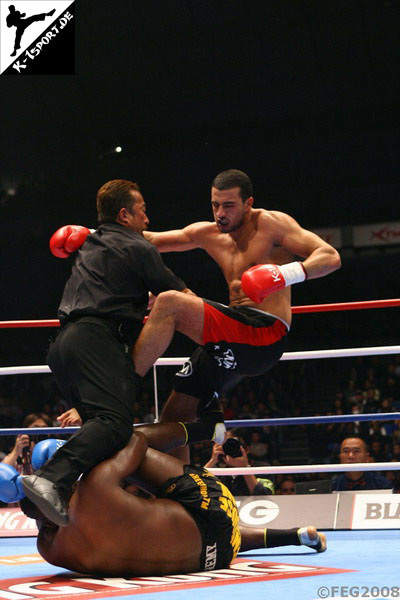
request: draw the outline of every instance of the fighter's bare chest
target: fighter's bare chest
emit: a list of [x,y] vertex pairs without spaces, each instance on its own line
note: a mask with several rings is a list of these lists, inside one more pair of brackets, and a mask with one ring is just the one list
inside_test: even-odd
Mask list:
[[219,236],[209,243],[205,249],[212,258],[217,262],[227,278],[230,279],[240,277],[244,271],[250,267],[261,263],[272,262],[272,258],[276,251],[272,239],[261,239],[261,236],[256,235],[251,238],[236,240],[227,235],[225,236]]

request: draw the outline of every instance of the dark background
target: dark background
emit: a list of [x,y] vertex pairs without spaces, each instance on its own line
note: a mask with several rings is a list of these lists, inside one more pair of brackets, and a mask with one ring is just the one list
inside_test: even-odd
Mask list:
[[[58,304],[72,261],[57,260],[48,251],[48,239],[56,228],[70,222],[96,227],[95,195],[99,186],[111,178],[128,178],[141,184],[153,230],[181,227],[196,220],[211,220],[210,183],[218,172],[231,167],[247,171],[254,183],[255,206],[286,211],[307,228],[353,225],[399,219],[398,112],[400,3],[394,0],[293,0],[158,0],[83,0],[76,2],[76,76],[0,76],[1,133],[0,138],[0,187],[1,319],[56,318]],[[343,268],[332,276],[293,287],[293,304],[399,297],[400,246],[391,249],[357,250],[346,248],[342,251]],[[296,316],[288,350],[399,343],[398,309]],[[200,250],[189,253],[164,255],[166,261],[196,293],[226,302],[226,285],[216,265]],[[1,330],[0,364],[43,364],[50,330]],[[189,345],[178,336],[169,354],[188,352]],[[123,147],[120,155],[112,151],[117,144]]]

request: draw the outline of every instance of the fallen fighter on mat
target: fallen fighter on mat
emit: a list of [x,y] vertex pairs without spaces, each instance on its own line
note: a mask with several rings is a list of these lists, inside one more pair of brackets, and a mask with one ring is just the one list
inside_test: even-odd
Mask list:
[[[126,447],[94,468],[79,481],[69,504],[69,523],[64,527],[58,527],[43,517],[38,508],[26,497],[21,502],[21,507],[27,515],[37,520],[39,532],[37,544],[40,554],[49,563],[78,572],[114,576],[162,575],[204,571],[228,567],[239,551],[287,545],[306,545],[320,552],[326,550],[326,538],[313,527],[296,528],[287,530],[259,529],[238,526],[239,519],[235,500],[227,488],[214,476],[204,469],[186,465],[164,452],[185,443],[186,433],[182,423],[161,423],[135,428],[135,432]],[[42,460],[46,460],[50,457],[46,453]],[[137,486],[148,492],[138,491]]]

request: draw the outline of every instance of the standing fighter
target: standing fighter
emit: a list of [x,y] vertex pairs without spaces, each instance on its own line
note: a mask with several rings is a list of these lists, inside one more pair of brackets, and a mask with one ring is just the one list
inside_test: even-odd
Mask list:
[[[58,335],[49,348],[47,361],[63,396],[81,414],[83,426],[45,465],[34,474],[23,479],[24,492],[38,506],[48,519],[59,525],[67,524],[66,504],[71,492],[71,487],[80,475],[125,446],[131,437],[134,417],[133,409],[137,379],[131,357],[132,347],[140,331],[147,307],[149,290],[156,295],[170,289],[190,294],[185,284],[165,266],[156,247],[144,239],[143,234],[149,222],[143,197],[137,184],[123,180],[112,180],[103,185],[97,193],[98,230],[88,240],[79,252],[70,277],[66,284],[58,313],[61,325]],[[57,232],[51,242],[53,249],[63,246],[70,231],[68,227]],[[200,437],[194,438],[195,430],[201,424],[191,423],[188,440],[204,439],[202,428]],[[87,237],[89,230],[75,227],[73,235],[79,239]]]
[[[196,411],[201,410],[227,392],[246,376],[260,375],[270,369],[280,358],[284,350],[291,321],[291,285],[327,275],[340,267],[340,257],[337,251],[315,234],[304,229],[289,215],[279,212],[253,208],[252,182],[243,171],[229,170],[221,173],[213,180],[211,191],[211,203],[215,221],[194,223],[182,229],[164,232],[145,232],[144,236],[162,252],[190,250],[201,247],[219,264],[228,285],[230,300],[229,306],[172,291],[161,294],[156,299],[147,324],[135,344],[133,355],[137,374],[143,375],[168,346],[175,330],[185,334],[199,345],[188,362],[174,378],[173,390],[164,408],[161,419],[166,422],[181,419],[188,421],[196,419]],[[294,255],[306,258],[303,262],[293,261]]]
[[[254,199],[251,180],[244,172],[233,169],[221,173],[213,180],[211,191],[211,203],[215,221],[194,223],[182,229],[163,232],[144,232],[144,236],[162,252],[181,251],[202,248],[218,263],[228,284],[230,300],[229,307],[212,301],[174,291],[164,292],[157,297],[147,323],[135,345],[133,355],[136,372],[142,377],[169,345],[175,330],[187,335],[200,346],[174,378],[173,389],[161,416],[162,421],[192,420],[207,407],[218,407],[218,397],[225,394],[245,377],[263,374],[279,360],[285,348],[287,335],[291,324],[291,285],[327,275],[340,267],[340,256],[336,250],[314,233],[304,229],[290,216],[280,212],[253,208]],[[224,416],[216,410],[214,419],[222,421]],[[293,261],[294,255],[304,258],[303,262]]]

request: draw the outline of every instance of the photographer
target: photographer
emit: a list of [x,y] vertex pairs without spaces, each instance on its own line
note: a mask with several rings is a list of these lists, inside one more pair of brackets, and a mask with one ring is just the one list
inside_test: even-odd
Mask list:
[[[225,443],[221,445],[215,443],[212,450],[212,454],[210,459],[204,466],[205,468],[220,467],[247,467],[251,466],[248,455],[248,446],[242,437],[235,435],[234,429],[227,432],[227,437]],[[274,494],[274,485],[271,480],[264,478],[258,478],[251,474],[247,475],[229,476],[218,477],[228,488],[234,496],[261,495],[270,495]]]
[[[12,466],[23,475],[28,475],[32,473],[31,462],[31,454],[36,441],[48,436],[30,436],[26,434],[21,434],[16,436],[14,446],[1,462]],[[25,418],[22,426],[25,428],[53,427],[53,423],[49,416],[45,413],[30,413]]]

